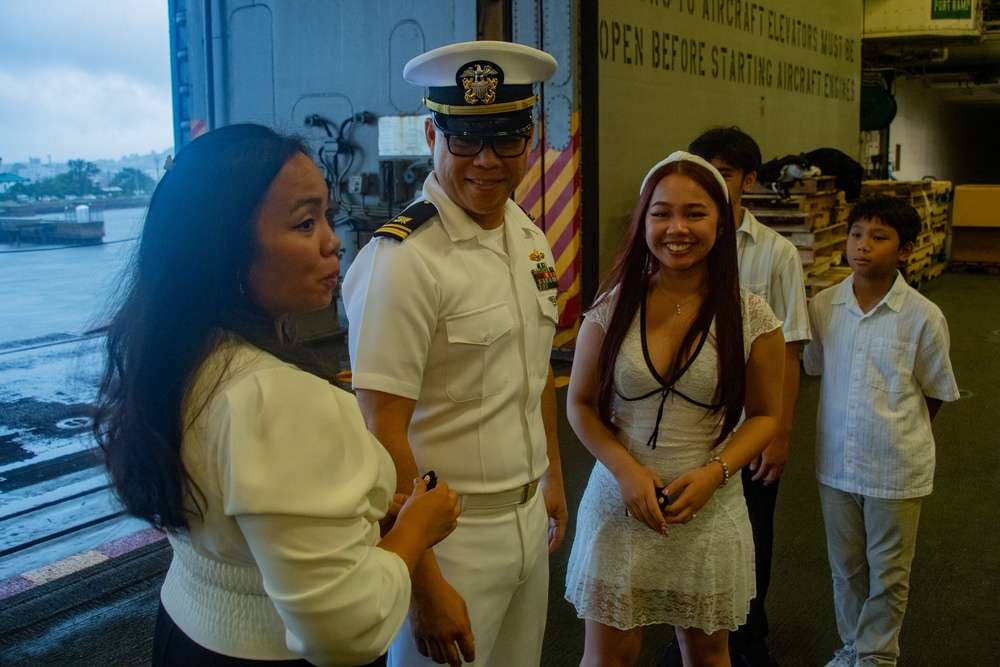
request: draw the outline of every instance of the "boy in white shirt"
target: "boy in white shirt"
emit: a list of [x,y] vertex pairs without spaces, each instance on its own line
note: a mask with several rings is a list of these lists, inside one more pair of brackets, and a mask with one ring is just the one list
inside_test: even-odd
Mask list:
[[817,472],[832,575],[836,620],[843,645],[826,667],[860,667],[895,665],[899,654],[898,636],[907,604],[909,577],[922,498],[931,492],[936,453],[931,424],[942,402],[956,400],[959,396],[948,353],[950,344],[947,324],[939,308],[908,285],[897,266],[909,256],[920,229],[920,215],[905,201],[884,195],[876,195],[857,202],[848,219],[847,259],[854,272],[845,281],[816,295],[808,306],[813,339],[804,350],[805,371],[823,377],[817,423]]

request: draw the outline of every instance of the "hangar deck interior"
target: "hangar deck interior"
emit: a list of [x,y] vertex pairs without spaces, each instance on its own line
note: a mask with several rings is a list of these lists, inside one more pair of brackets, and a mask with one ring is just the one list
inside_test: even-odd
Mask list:
[[[935,492],[925,501],[911,583],[910,603],[901,636],[901,667],[949,665],[977,667],[998,664],[1000,637],[995,630],[1000,619],[1000,532],[995,528],[996,476],[1000,461],[996,423],[1000,415],[1000,318],[1000,275],[947,273],[924,286],[923,292],[941,307],[949,322],[952,339],[951,354],[963,399],[943,407],[934,425],[939,450]],[[129,666],[147,665],[157,593],[170,558],[169,547],[162,540],[0,601],[0,662],[7,667],[27,665]],[[819,393],[819,380],[804,375],[796,413],[793,457],[783,479],[778,508],[773,581],[768,603],[771,625],[771,650],[780,665],[791,667],[825,664],[837,646],[830,581],[813,466],[814,419]],[[577,505],[594,461],[570,429],[560,409],[560,433],[571,518],[566,542],[552,559],[549,612],[542,666],[555,667],[578,665],[582,654],[584,626],[561,595]],[[649,629],[639,665],[652,665],[670,636],[670,628]],[[554,361],[557,375],[569,374],[570,364],[564,359]],[[332,353],[344,354],[335,344]]]

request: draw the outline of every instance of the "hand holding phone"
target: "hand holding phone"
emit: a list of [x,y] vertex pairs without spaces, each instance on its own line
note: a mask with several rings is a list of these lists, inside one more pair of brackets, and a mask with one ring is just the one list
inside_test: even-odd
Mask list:
[[[659,509],[663,512],[672,501],[674,500],[663,494],[665,487],[654,486],[654,492],[657,498]],[[626,509],[626,516],[631,516],[627,507]]]

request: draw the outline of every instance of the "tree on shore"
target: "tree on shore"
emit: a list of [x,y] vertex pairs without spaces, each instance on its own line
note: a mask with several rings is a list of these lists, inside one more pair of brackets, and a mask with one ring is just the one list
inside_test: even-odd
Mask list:
[[111,185],[122,189],[125,194],[131,196],[137,194],[146,194],[151,193],[156,184],[154,180],[144,172],[138,169],[130,167],[125,167],[118,172],[111,181]]
[[93,194],[99,190],[92,180],[92,178],[100,174],[100,170],[94,163],[79,159],[68,161],[69,171],[55,178],[62,178],[66,186],[66,194],[81,196],[79,195]]
[[62,198],[68,196],[79,196],[98,193],[99,189],[94,183],[92,178],[100,174],[100,169],[94,163],[80,159],[68,161],[69,171],[50,178],[43,179],[35,183],[19,183],[12,186],[7,193],[8,197],[13,198],[21,194],[36,198],[48,196],[56,198]]

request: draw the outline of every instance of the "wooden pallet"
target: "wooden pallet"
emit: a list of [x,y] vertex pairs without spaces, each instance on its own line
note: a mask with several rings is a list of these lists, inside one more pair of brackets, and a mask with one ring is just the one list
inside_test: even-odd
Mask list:
[[827,211],[836,205],[844,202],[844,196],[843,191],[838,191],[809,194],[792,195],[786,198],[773,193],[767,194],[745,194],[742,199],[743,204],[755,214],[760,209],[812,212]]
[[846,249],[846,237],[839,239],[832,239],[824,243],[816,245],[810,248],[797,248],[802,262],[805,267],[814,264],[819,258],[826,257],[830,257],[832,262],[834,254],[842,254]]
[[918,288],[922,284],[939,277],[944,271],[946,264],[940,261],[934,261],[918,269],[914,269],[908,266],[905,273],[908,283]]
[[938,262],[940,263],[933,264],[925,270],[925,280],[928,280],[936,278],[943,274],[946,264],[945,262]]
[[906,271],[908,275],[917,275],[922,274],[925,269],[929,268],[932,262],[932,257],[928,255],[920,258],[914,261],[908,261],[906,267]]
[[817,228],[821,228],[828,224],[829,216],[822,213],[814,213],[776,209],[751,209],[758,221],[779,233],[807,232]]
[[811,265],[803,267],[803,271],[804,279],[808,285],[808,279],[816,277],[830,269],[833,265],[833,257],[831,256],[817,258]]
[[931,191],[936,195],[950,194],[953,189],[951,181],[941,181],[936,180],[930,181],[931,185]]
[[960,261],[952,261],[950,268],[953,272],[968,273],[974,273],[979,272],[986,273],[990,275],[1000,275],[1000,262],[982,262]]
[[924,260],[930,258],[934,251],[933,246],[929,243],[919,246],[911,252],[907,260],[908,265],[914,265]]
[[932,192],[934,181],[927,180],[915,181],[880,180],[869,180],[862,182],[861,194],[864,196],[879,193],[908,198],[917,193]]
[[810,248],[829,244],[831,240],[846,240],[847,230],[846,222],[807,231],[781,232],[783,236],[798,248]]
[[806,286],[807,296],[811,298],[823,290],[833,286],[841,282],[853,272],[849,267],[833,267],[822,273],[806,280]]

